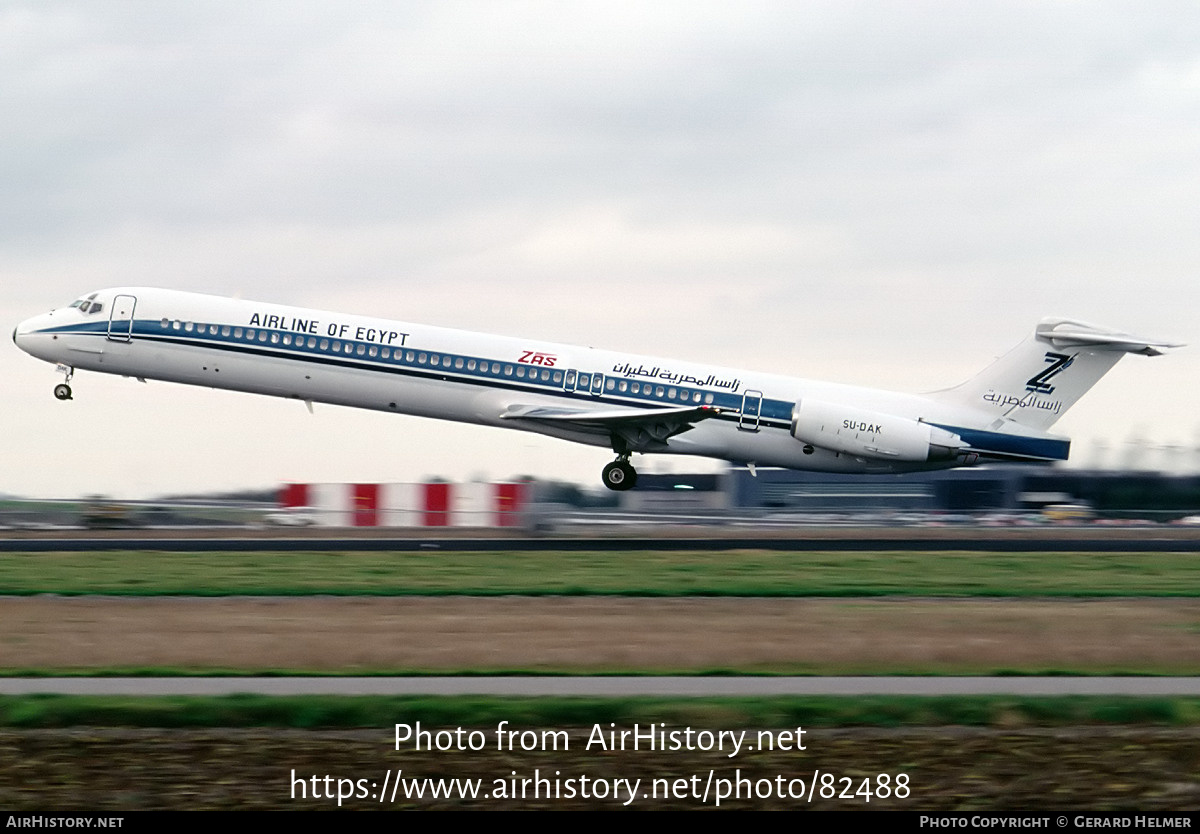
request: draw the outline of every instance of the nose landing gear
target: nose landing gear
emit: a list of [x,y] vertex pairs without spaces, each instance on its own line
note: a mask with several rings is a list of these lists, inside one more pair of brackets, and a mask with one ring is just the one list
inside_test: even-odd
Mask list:
[[629,454],[619,455],[615,461],[606,465],[602,471],[602,480],[605,486],[614,491],[625,491],[631,489],[636,485],[637,479],[636,471],[629,461]]
[[57,370],[65,375],[64,382],[59,384],[54,387],[54,395],[58,400],[63,401],[72,399],[72,390],[69,384],[73,376],[73,368],[62,365],[58,365]]

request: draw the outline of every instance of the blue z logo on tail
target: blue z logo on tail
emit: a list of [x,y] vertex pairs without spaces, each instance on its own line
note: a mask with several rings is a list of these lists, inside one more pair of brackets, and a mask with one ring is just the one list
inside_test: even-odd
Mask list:
[[1055,386],[1048,384],[1051,379],[1071,365],[1075,357],[1051,352],[1046,352],[1045,361],[1052,364],[1029,379],[1026,384],[1026,391],[1045,394],[1053,393]]

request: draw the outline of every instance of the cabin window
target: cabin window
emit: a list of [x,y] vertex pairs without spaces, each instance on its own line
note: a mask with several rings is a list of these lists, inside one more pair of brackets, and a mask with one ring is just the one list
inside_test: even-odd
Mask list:
[[443,356],[442,363],[443,367],[447,368],[451,367],[452,358],[448,356]]
[[162,318],[160,323],[162,328],[165,329],[169,327],[169,320],[166,318]]
[[340,352],[341,348],[341,343],[337,340],[333,341],[331,346],[334,353]]
[[563,373],[560,371],[554,371],[553,374],[553,382],[556,384],[561,384],[563,377]]
[[405,361],[410,362],[410,363],[414,361],[414,351],[407,351],[405,354]]
[[504,376],[513,376],[513,366],[505,363],[504,370]]
[[548,381],[550,378],[550,371],[545,369],[541,370],[541,377],[542,381]]
[[362,356],[366,353],[366,347],[362,344],[358,344],[356,351],[357,355]]
[[280,335],[276,332],[271,332],[270,335],[270,342],[273,344],[278,344],[280,341]]
[[590,377],[588,374],[584,374],[580,373],[578,377],[578,383],[577,387],[583,389],[590,387]]
[[485,361],[480,361],[479,368],[481,373],[488,373],[489,369],[489,364]]
[[516,370],[516,376],[519,378],[524,378],[525,374],[525,368],[518,366]]
[[[290,334],[284,334],[282,338],[282,343],[285,345],[291,345],[292,339]],[[301,338],[299,341],[300,342],[304,341]]]
[[187,321],[184,325],[184,332],[192,332],[194,328],[193,322]]
[[[381,352],[381,357],[384,359],[389,359],[391,356],[391,352],[389,348],[383,348]],[[371,355],[374,356],[375,347],[370,350],[372,351]]]
[[677,392],[675,388],[668,388],[667,395],[668,399],[674,400],[677,396]]
[[461,358],[456,358],[454,364],[455,369],[459,369],[461,370],[464,366],[464,360]]
[[215,324],[209,324],[209,331],[210,335],[217,335],[218,331],[218,326]]
[[378,354],[378,348],[375,346],[371,346],[368,351],[368,355],[371,357],[376,357]]
[[476,370],[477,365],[476,360],[472,359],[467,362],[467,368],[470,372]]
[[243,334],[243,329],[240,327],[236,327],[233,332],[233,336],[238,339],[242,338]]
[[312,349],[316,347],[317,341],[314,337],[309,337],[307,340],[307,348]]
[[258,335],[258,342],[263,343],[267,341],[267,337],[268,335],[266,331],[260,331]]
[[655,397],[661,398],[664,394],[664,389],[661,385],[655,388]]
[[697,391],[693,396],[693,401],[696,403],[700,403],[702,399],[701,392]]
[[245,336],[247,340],[252,341],[255,339],[256,334],[255,330],[251,328],[247,328],[245,332]]
[[714,401],[714,396],[711,392],[705,395],[705,404],[712,404]]
[[226,325],[221,328],[221,335],[224,337],[229,337],[231,332],[230,326]]
[[622,380],[618,385],[619,392],[623,393],[627,392],[629,386],[626,381]]
[[344,344],[344,352],[347,354],[351,354],[353,349],[353,345],[349,342]]

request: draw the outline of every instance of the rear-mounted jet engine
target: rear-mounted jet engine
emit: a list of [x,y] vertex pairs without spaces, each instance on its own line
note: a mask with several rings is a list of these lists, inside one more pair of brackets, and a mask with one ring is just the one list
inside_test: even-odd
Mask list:
[[790,433],[798,440],[806,444],[855,456],[895,461],[927,462],[955,460],[967,445],[958,435],[921,421],[814,400],[802,400],[794,407]]

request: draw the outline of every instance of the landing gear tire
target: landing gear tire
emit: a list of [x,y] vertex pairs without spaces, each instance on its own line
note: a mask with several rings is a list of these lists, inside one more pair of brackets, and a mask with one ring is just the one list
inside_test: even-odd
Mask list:
[[54,391],[54,395],[58,400],[63,401],[72,399],[72,390],[70,386],[64,383],[55,386]]
[[605,466],[602,472],[602,479],[605,486],[614,491],[625,491],[631,489],[637,484],[637,472],[627,460],[617,460]]

